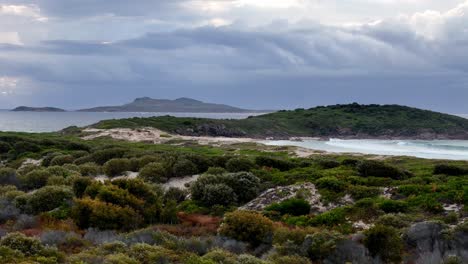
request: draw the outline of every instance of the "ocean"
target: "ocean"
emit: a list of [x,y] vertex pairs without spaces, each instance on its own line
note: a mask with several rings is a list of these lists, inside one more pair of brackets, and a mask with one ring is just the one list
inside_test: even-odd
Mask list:
[[[468,141],[452,140],[436,140],[432,141],[412,140],[350,140],[332,139],[327,141],[313,140],[306,140],[301,142],[293,141],[265,141],[264,143],[270,145],[285,145],[298,146],[318,150],[340,153],[355,153],[385,155],[394,155],[398,156],[402,155],[413,156],[423,158],[435,159],[468,160]],[[93,124],[102,120],[136,117],[145,117],[169,115],[180,117],[195,117],[221,119],[239,119],[246,118],[253,115],[258,115],[261,113],[143,113],[109,112],[13,112],[4,110],[0,110],[0,131],[29,132],[50,132],[57,131],[70,126],[85,126]],[[468,115],[459,115],[467,118]]]
[[70,126],[87,126],[98,122],[102,120],[113,119],[118,119],[136,117],[146,117],[170,115],[180,117],[195,117],[219,119],[239,119],[246,118],[249,116],[258,115],[261,113],[149,113],[145,112],[139,113],[117,112],[13,112],[5,110],[0,110],[0,131],[23,132],[54,132]]
[[410,156],[429,159],[464,160],[468,160],[468,140],[363,140],[353,140],[331,139],[326,141],[318,140],[290,141],[285,140],[281,141],[265,141],[264,144],[278,146],[294,146],[323,151],[337,153],[355,153],[381,155],[400,156]]

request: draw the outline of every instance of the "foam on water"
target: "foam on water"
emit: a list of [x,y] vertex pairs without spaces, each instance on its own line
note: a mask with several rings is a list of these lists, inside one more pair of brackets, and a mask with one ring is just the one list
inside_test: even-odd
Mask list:
[[462,140],[353,140],[331,139],[327,141],[315,140],[293,141],[266,141],[265,144],[270,145],[277,145],[282,146],[286,145],[297,146],[317,150],[340,153],[356,153],[382,155],[405,156],[411,156],[423,158],[434,159],[468,160],[468,141]]

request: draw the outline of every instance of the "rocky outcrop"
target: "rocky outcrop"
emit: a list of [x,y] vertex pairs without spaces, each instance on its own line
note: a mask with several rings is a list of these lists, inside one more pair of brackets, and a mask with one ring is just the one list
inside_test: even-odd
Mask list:
[[462,263],[468,263],[468,232],[461,230],[450,230],[440,223],[428,222],[423,222],[412,225],[404,236],[406,244],[407,250],[410,253],[406,263],[427,264],[437,264],[442,263],[450,257],[456,257]]
[[313,183],[303,183],[303,184],[299,184],[287,186],[281,186],[274,188],[269,189],[262,193],[255,199],[240,208],[240,209],[245,210],[262,211],[268,206],[274,203],[278,203],[296,197],[300,197],[309,202],[311,206],[311,212],[322,213],[342,205],[351,203],[353,202],[348,195],[344,197],[340,203],[336,204],[330,203],[325,205],[321,200],[321,196]]

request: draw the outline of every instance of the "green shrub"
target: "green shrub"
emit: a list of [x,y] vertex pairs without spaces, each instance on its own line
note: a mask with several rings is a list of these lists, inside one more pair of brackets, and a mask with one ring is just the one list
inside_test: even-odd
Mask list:
[[216,250],[211,251],[203,256],[202,259],[205,260],[210,260],[215,262],[213,263],[233,264],[237,264],[236,258],[235,255],[227,251],[219,249],[214,249]]
[[27,256],[32,256],[37,254],[45,248],[43,246],[38,239],[28,237],[23,234],[19,233],[9,233],[0,240],[0,246],[4,246],[9,248],[20,252]]
[[349,192],[351,195],[355,200],[359,200],[365,198],[373,198],[378,196],[382,193],[381,192],[380,188],[363,186],[352,186],[349,188]]
[[392,227],[399,229],[402,228],[409,226],[411,222],[408,218],[403,215],[399,214],[385,214],[377,219],[375,223],[376,225],[380,225]]
[[75,158],[71,155],[58,155],[54,157],[53,157],[49,165],[52,166],[61,166],[65,164],[73,163],[73,162]]
[[178,159],[173,166],[172,170],[174,177],[191,176],[196,174],[199,172],[197,167],[192,161],[185,159]]
[[266,211],[274,211],[278,212],[282,215],[286,214],[295,216],[306,215],[310,213],[311,206],[308,202],[302,199],[298,199],[294,198],[283,201],[279,203],[275,203],[265,208]]
[[98,165],[102,165],[108,161],[115,158],[122,158],[125,154],[127,150],[119,147],[112,147],[110,148],[98,150],[91,154],[89,158],[85,157],[81,158],[82,159],[86,159],[86,162],[92,162],[90,161],[97,163]]
[[24,197],[16,197],[17,205],[24,212],[32,214],[36,214],[49,211],[71,202],[73,195],[72,191],[68,188],[61,186],[47,186],[37,190],[33,193],[24,195]]
[[357,169],[360,175],[364,177],[373,176],[390,178],[399,180],[404,179],[412,175],[410,173],[380,161],[370,160],[365,160],[358,163]]
[[255,165],[250,159],[244,158],[239,158],[241,157],[237,158],[233,158],[229,160],[226,164],[226,169],[230,172],[243,172],[241,171],[247,172],[254,168],[256,166]]
[[82,176],[96,176],[100,174],[102,170],[100,166],[95,163],[90,162],[83,164],[79,165],[79,172],[80,172]]
[[408,203],[412,206],[423,209],[423,210],[427,212],[436,214],[440,213],[444,211],[443,206],[434,195],[428,194],[423,194],[425,195],[421,195],[414,197],[412,197],[408,199]]
[[365,232],[365,236],[364,243],[369,250],[373,257],[380,256],[384,262],[395,262],[399,263],[401,259],[403,247],[403,242],[398,232],[395,228],[381,225],[376,225],[370,229]]
[[331,169],[336,168],[340,166],[340,163],[337,161],[329,159],[325,159],[321,158],[316,161],[319,166],[323,169]]
[[246,211],[236,211],[231,213],[226,214],[222,225],[219,231],[220,234],[238,240],[250,243],[254,246],[257,246],[264,243],[268,244],[271,240],[273,232],[273,222],[260,214],[254,212]]
[[386,213],[402,213],[408,211],[408,206],[407,202],[394,200],[385,200],[379,204],[379,208],[385,212]]
[[6,142],[0,141],[0,154],[4,154],[8,153],[11,149],[11,145],[10,144]]
[[221,175],[227,173],[227,172],[224,168],[220,167],[210,167],[205,173],[205,174],[216,175]]
[[296,167],[294,163],[287,160],[283,160],[276,158],[269,157],[263,156],[259,156],[255,158],[255,162],[258,166],[263,167],[275,168],[281,171],[287,171],[292,169]]
[[177,202],[178,203],[185,201],[186,197],[188,193],[184,190],[174,187],[171,187],[165,191],[163,199],[165,201],[173,200]]
[[310,220],[309,224],[313,226],[329,226],[331,227],[342,224],[342,223],[346,222],[346,218],[345,209],[343,208],[336,208],[329,211],[323,213],[316,216]]
[[8,168],[0,168],[0,185],[13,185],[18,186],[19,182],[18,178],[16,176],[16,172],[14,169]]
[[147,181],[155,183],[163,183],[168,181],[169,177],[168,173],[168,169],[163,164],[159,163],[149,163],[141,169],[139,173],[139,177],[144,180]]
[[117,159],[112,159],[108,161],[103,165],[103,169],[104,173],[108,176],[113,177],[120,175],[121,175],[125,172],[130,170],[130,162],[128,159],[122,158],[115,158]]
[[237,197],[239,203],[244,203],[248,202],[257,197],[260,189],[260,180],[254,174],[247,172],[240,172],[236,173],[232,173],[226,174],[221,176],[223,180],[222,182],[232,188]]
[[135,212],[132,208],[115,205],[97,200],[91,200],[90,198],[76,199],[71,214],[72,218],[79,227],[83,229],[94,227],[103,230],[130,230],[141,226],[142,216]]
[[315,261],[320,261],[324,259],[334,252],[338,242],[344,239],[341,235],[331,232],[327,231],[318,232],[307,236],[304,240],[303,245],[309,258]]
[[50,175],[46,170],[40,169],[36,169],[24,175],[20,175],[18,178],[20,182],[20,186],[24,189],[29,190],[37,189],[42,187],[45,186]]
[[270,258],[271,263],[274,264],[312,264],[312,262],[308,259],[307,258],[295,255],[290,255],[292,256],[275,256]]
[[356,159],[348,158],[346,159],[344,159],[341,163],[341,165],[345,166],[356,167],[359,163],[360,161]]
[[23,260],[25,256],[24,255],[24,254],[17,250],[15,250],[5,246],[0,246],[0,263],[17,263]]
[[79,177],[75,179],[74,178],[72,185],[73,189],[73,193],[74,193],[76,197],[81,198],[88,187],[90,184],[91,186],[92,181],[90,178],[84,177]]
[[461,167],[453,165],[445,164],[439,164],[435,166],[434,169],[433,173],[436,174],[443,174],[447,175],[454,176],[468,175],[468,169],[466,168]]
[[[260,183],[259,179],[250,173],[241,172],[239,173],[235,173],[219,175],[203,175],[200,177],[192,184],[191,189],[192,199],[203,202],[206,205],[214,205],[213,202],[216,204],[228,205],[228,203],[245,203],[257,197],[259,191]],[[227,198],[227,202],[214,200],[211,198],[218,197],[223,197],[229,194],[232,195],[231,198]],[[222,187],[222,193],[215,190],[213,185],[217,185],[217,187]]]
[[232,188],[231,188],[225,184],[219,183],[221,184],[208,184],[204,186],[203,195],[199,200],[203,205],[208,206],[220,205],[227,206],[235,204],[237,201],[237,197]]
[[118,187],[114,185],[105,185],[100,188],[96,198],[104,202],[110,203],[124,207],[130,207],[138,211],[143,211],[144,201],[138,198],[127,190]]
[[333,176],[328,176],[330,177],[325,177],[321,178],[316,181],[316,186],[321,189],[324,189],[338,193],[344,191],[346,187],[346,183]]

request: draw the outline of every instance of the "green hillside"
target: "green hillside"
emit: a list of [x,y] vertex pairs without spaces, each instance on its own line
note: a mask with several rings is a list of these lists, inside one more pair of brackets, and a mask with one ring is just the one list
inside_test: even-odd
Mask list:
[[282,111],[240,120],[220,120],[197,118],[178,118],[169,116],[146,118],[137,118],[102,121],[92,126],[98,128],[123,128],[154,127],[172,133],[185,135],[206,136],[251,137],[259,138],[272,137],[277,138],[300,137],[335,137],[358,138],[400,138],[435,139],[468,139],[468,119],[446,114],[397,105],[361,105],[356,104],[326,106],[307,109],[298,109],[291,111]]

